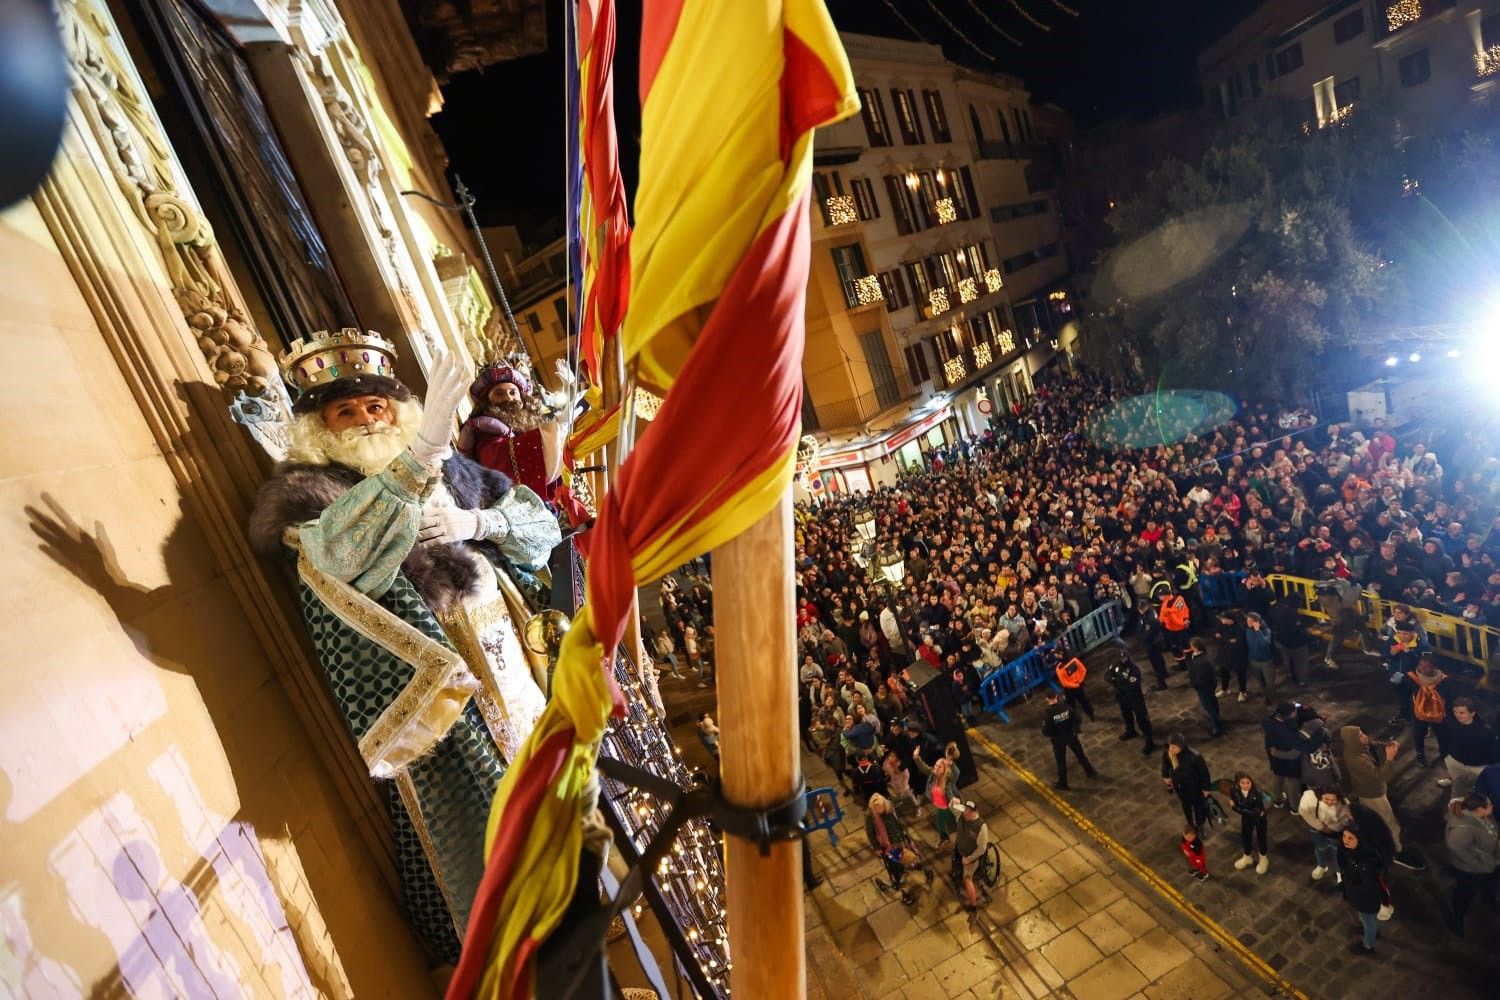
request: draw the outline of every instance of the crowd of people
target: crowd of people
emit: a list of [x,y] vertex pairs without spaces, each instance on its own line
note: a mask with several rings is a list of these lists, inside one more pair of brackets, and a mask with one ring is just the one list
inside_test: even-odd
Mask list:
[[[1085,372],[1058,377],[979,439],[930,457],[927,470],[871,493],[798,507],[796,563],[802,717],[807,748],[823,757],[862,803],[877,795],[883,815],[905,802],[918,814],[932,805],[940,844],[951,836],[955,748],[933,738],[915,709],[912,667],[921,661],[946,680],[956,711],[971,720],[982,711],[982,678],[1032,649],[1047,649],[1060,693],[1048,697],[1044,723],[1056,755],[1058,788],[1068,788],[1066,752],[1093,776],[1076,731],[1097,713],[1088,699],[1085,661],[1050,645],[1071,624],[1113,600],[1126,610],[1126,635],[1107,650],[1104,674],[1123,719],[1122,741],[1141,737],[1144,755],[1160,751],[1162,779],[1181,802],[1186,825],[1182,845],[1193,879],[1209,878],[1203,838],[1219,790],[1242,822],[1237,869],[1267,873],[1267,817],[1277,808],[1298,814],[1311,830],[1314,881],[1332,874],[1364,925],[1355,950],[1372,950],[1379,921],[1391,915],[1389,866],[1422,867],[1421,854],[1404,843],[1385,785],[1403,730],[1418,765],[1428,767],[1428,736],[1434,737],[1449,794],[1447,862],[1454,880],[1449,927],[1460,935],[1469,900],[1495,901],[1500,845],[1490,803],[1500,790],[1500,746],[1463,678],[1437,658],[1414,608],[1436,611],[1480,625],[1500,618],[1500,468],[1462,432],[1402,445],[1377,420],[1372,428],[1323,427],[1254,405],[1212,428],[1145,404],[1132,388]],[[1226,700],[1245,719],[1261,719],[1267,759],[1234,762],[1233,779],[1214,785],[1202,754],[1178,731],[1156,746],[1138,654],[1149,664],[1152,691],[1164,690],[1174,672],[1184,673],[1203,710],[1206,741],[1221,735]],[[1294,699],[1313,671],[1352,668],[1366,662],[1372,690],[1389,691],[1397,739],[1373,740],[1354,725],[1331,729],[1323,712]],[[1333,627],[1331,642],[1309,634],[1301,596],[1276,597],[1266,578],[1274,573],[1310,578]],[[1398,603],[1384,631],[1369,633],[1358,603],[1363,589]],[[1157,443],[1133,448],[1091,432],[1150,419]],[[904,580],[886,585],[872,557],[897,547],[904,560]],[[855,529],[855,513],[873,512],[877,539],[868,544]],[[1438,459],[1448,447],[1472,456],[1450,471]]]

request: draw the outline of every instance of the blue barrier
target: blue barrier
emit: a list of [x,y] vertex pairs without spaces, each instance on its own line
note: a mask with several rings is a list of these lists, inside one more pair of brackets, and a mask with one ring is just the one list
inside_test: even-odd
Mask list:
[[1199,578],[1198,587],[1200,599],[1205,608],[1216,609],[1237,606],[1243,604],[1244,592],[1243,584],[1248,574],[1238,571],[1204,575]]
[[1007,724],[1011,721],[1004,707],[1043,685],[1059,691],[1048,653],[1059,646],[1073,655],[1081,655],[1119,635],[1123,621],[1123,610],[1118,601],[1111,601],[1073,624],[1055,641],[1036,648],[992,671],[982,678],[980,690],[983,709]]
[[809,834],[818,830],[827,830],[832,846],[837,846],[838,842],[836,827],[844,816],[836,790],[831,787],[820,787],[806,791],[805,797],[806,808],[803,819],[803,830]]

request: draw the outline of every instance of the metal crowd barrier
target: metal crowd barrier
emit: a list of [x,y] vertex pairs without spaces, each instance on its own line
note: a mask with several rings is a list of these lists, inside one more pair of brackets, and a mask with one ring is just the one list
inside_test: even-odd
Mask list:
[[805,794],[806,806],[802,824],[804,831],[809,834],[818,830],[824,830],[828,833],[832,847],[838,845],[836,829],[844,814],[839,801],[837,792],[834,788],[825,786],[808,790]]
[[1201,575],[1198,582],[1199,596],[1205,608],[1214,609],[1237,606],[1243,603],[1244,588],[1243,584],[1248,574],[1242,571]]
[[1123,624],[1123,609],[1118,601],[1110,601],[1073,624],[1055,640],[1038,647],[995,669],[982,678],[980,690],[983,709],[1007,724],[1011,721],[1005,707],[1041,686],[1059,690],[1047,653],[1059,646],[1073,655],[1082,655],[1119,634]]
[[[1445,658],[1477,667],[1484,673],[1479,686],[1489,688],[1490,664],[1500,652],[1500,629],[1472,624],[1459,617],[1412,606],[1413,611],[1427,633],[1432,648]],[[1313,580],[1289,575],[1275,574],[1267,577],[1268,584],[1278,599],[1289,594],[1298,600],[1300,614],[1319,621],[1327,621],[1329,616],[1321,607]],[[1364,590],[1361,597],[1361,611],[1368,627],[1377,633],[1391,617],[1394,605],[1401,602],[1383,598],[1374,591]]]

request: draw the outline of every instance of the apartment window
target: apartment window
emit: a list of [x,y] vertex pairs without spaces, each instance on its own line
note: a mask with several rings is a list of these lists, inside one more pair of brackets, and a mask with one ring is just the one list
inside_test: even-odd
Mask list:
[[862,109],[861,113],[867,132],[869,143],[872,147],[881,147],[893,145],[881,96],[877,90],[862,88],[859,91]]
[[1300,41],[1279,51],[1275,55],[1275,66],[1278,74],[1283,75],[1294,71],[1303,65],[1303,56]]
[[559,340],[566,340],[569,324],[567,296],[562,296],[553,300],[558,321],[557,336]]
[[931,376],[925,352],[920,343],[907,347],[904,351],[908,372],[913,383],[918,383],[931,380]]
[[853,308],[861,304],[859,300],[857,280],[868,275],[868,270],[865,264],[862,248],[859,243],[853,243],[831,247],[831,252],[845,296],[847,306]]
[[970,322],[970,328],[975,344],[993,344],[994,340],[990,313],[986,312],[974,316]]
[[888,311],[892,312],[910,305],[904,281],[899,270],[892,270],[880,273],[879,277]]
[[833,225],[829,202],[831,198],[844,195],[842,179],[837,171],[828,172],[814,171],[812,178],[812,183],[814,198],[821,213],[824,225]]
[[917,117],[914,98],[911,91],[892,88],[891,92],[898,126],[903,142],[908,145],[922,144],[925,140],[922,132],[920,119]]
[[1001,133],[1001,137],[1003,142],[1008,145],[1012,142],[1010,130],[1005,115],[1005,109],[1001,108],[997,110],[998,121]]
[[856,211],[860,221],[868,221],[881,217],[872,182],[867,178],[851,179],[850,189],[855,202]]
[[980,215],[980,206],[969,165],[964,165],[958,171],[959,184],[964,194],[968,216],[973,219]]
[[1424,48],[1401,58],[1398,63],[1398,74],[1403,87],[1410,87],[1422,84],[1430,78],[1430,72],[1429,51]]
[[925,305],[929,302],[932,286],[923,260],[904,264],[911,289],[912,296],[915,303],[919,308]]
[[1049,202],[1045,199],[992,207],[990,214],[993,222],[1002,222],[1043,213],[1047,210]]
[[1253,63],[1249,65],[1247,72],[1250,92],[1252,98],[1258,98],[1261,96],[1260,73],[1260,67],[1259,63]]
[[1051,243],[1027,252],[1008,258],[1002,262],[1002,268],[1007,275],[1029,267],[1045,259],[1058,255],[1061,249],[1059,243]]
[[895,373],[881,329],[877,329],[859,335],[861,348],[875,392],[877,402],[883,408],[890,407],[901,400]]
[[951,136],[940,92],[935,90],[923,90],[923,96],[934,142],[951,142]]
[[1343,108],[1354,103],[1360,95],[1360,78],[1356,76],[1338,83],[1334,89],[1334,101],[1336,108]]
[[1360,36],[1364,31],[1364,21],[1363,10],[1357,9],[1336,20],[1333,25],[1334,40],[1336,44],[1342,44]]
[[528,326],[533,334],[541,333],[542,325],[538,315],[534,310],[526,315]]
[[1265,58],[1266,77],[1267,81],[1272,81],[1277,77],[1275,55],[1268,53]]
[[915,229],[907,197],[904,178],[892,175],[885,175],[884,179],[892,209],[898,235],[910,234]]

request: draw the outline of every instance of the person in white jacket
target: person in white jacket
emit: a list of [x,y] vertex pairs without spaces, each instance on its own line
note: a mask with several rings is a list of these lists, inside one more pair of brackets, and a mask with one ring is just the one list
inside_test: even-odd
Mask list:
[[1338,848],[1342,830],[1352,822],[1349,806],[1335,787],[1324,786],[1316,790],[1304,790],[1297,812],[1310,828],[1315,851],[1315,865],[1310,877],[1315,881],[1322,879],[1332,867],[1337,881],[1341,883],[1342,877],[1338,870]]

